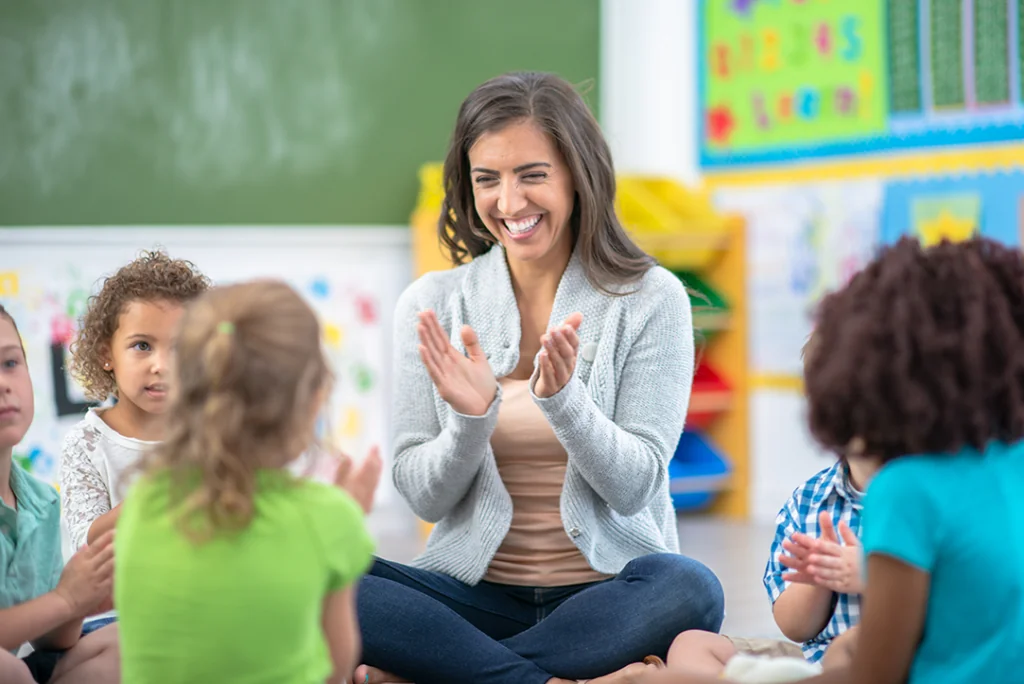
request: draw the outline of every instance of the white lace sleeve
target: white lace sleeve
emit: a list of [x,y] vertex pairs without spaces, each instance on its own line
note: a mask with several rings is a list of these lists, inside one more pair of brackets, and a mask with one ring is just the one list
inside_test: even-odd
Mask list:
[[61,459],[61,494],[63,511],[70,537],[72,552],[77,552],[86,542],[89,529],[97,518],[111,510],[111,500],[108,488],[90,456],[96,449],[101,435],[90,427],[78,425],[65,438]]

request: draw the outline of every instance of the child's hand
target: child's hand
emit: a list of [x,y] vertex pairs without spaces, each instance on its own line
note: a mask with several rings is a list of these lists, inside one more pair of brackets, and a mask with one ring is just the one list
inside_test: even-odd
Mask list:
[[838,531],[843,542],[841,546],[828,514],[823,513],[820,522],[823,535],[817,542],[814,550],[807,559],[807,571],[814,579],[815,584],[839,593],[860,594],[864,590],[861,575],[862,547],[859,540],[846,523],[840,520]]
[[84,617],[95,613],[99,607],[109,600],[112,592],[114,563],[113,531],[108,531],[93,543],[82,549],[71,558],[64,568],[55,592],[67,602],[75,617]]
[[350,457],[342,456],[334,480],[335,485],[347,491],[360,505],[367,514],[372,510],[374,496],[381,474],[383,466],[378,447],[373,446],[365,458],[360,463],[353,463]]
[[782,579],[787,582],[816,585],[815,578],[808,572],[809,558],[815,551],[817,539],[801,533],[795,533],[790,539],[782,540],[783,549],[790,555],[780,554],[779,560],[782,565],[791,571],[783,574]]

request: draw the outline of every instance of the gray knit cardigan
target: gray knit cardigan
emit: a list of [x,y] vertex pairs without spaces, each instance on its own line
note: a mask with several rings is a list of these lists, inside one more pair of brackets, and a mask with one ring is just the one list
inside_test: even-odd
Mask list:
[[[631,560],[650,553],[678,551],[676,523],[669,492],[667,467],[683,429],[692,384],[694,347],[690,302],[683,284],[667,270],[655,266],[623,296],[609,296],[595,289],[588,281],[578,257],[574,253],[558,286],[550,321],[557,326],[572,312],[581,312],[580,351],[573,377],[561,391],[546,400],[533,396],[569,456],[560,504],[563,528],[593,568],[601,573],[616,574]],[[465,352],[458,331],[466,323],[475,330],[497,378],[507,376],[518,364],[521,328],[519,314],[503,249],[499,245],[470,263],[448,271],[427,273],[408,287],[397,302],[394,326],[394,482],[415,513],[425,520],[437,523],[416,566],[446,574],[469,584],[479,583],[509,529],[514,507],[499,474],[490,443],[501,400],[501,389],[485,415],[460,415],[441,399],[418,355],[417,312],[433,308],[456,349]]]

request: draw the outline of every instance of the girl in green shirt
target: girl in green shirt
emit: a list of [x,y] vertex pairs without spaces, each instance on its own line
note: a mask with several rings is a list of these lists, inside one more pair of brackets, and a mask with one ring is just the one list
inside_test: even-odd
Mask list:
[[142,461],[143,475],[128,493],[117,527],[115,603],[121,620],[123,681],[135,684],[191,684],[195,682],[301,684],[345,681],[355,668],[360,648],[354,608],[354,584],[372,562],[373,545],[363,524],[382,465],[375,450],[361,464],[341,469],[335,487],[291,476],[285,467],[313,445],[315,421],[330,390],[331,375],[321,349],[321,330],[314,311],[291,287],[277,281],[260,281],[212,289],[187,308],[177,337],[177,395],[169,411],[165,440]]

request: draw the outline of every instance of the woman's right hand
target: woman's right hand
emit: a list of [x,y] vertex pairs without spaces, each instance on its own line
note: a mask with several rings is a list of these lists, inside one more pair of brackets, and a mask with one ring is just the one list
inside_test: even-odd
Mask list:
[[418,335],[420,339],[419,352],[425,366],[441,397],[457,412],[464,415],[479,416],[485,414],[493,401],[497,391],[497,383],[492,370],[475,333],[469,326],[462,326],[461,337],[467,353],[463,355],[453,347],[433,311],[428,310],[419,314]]

